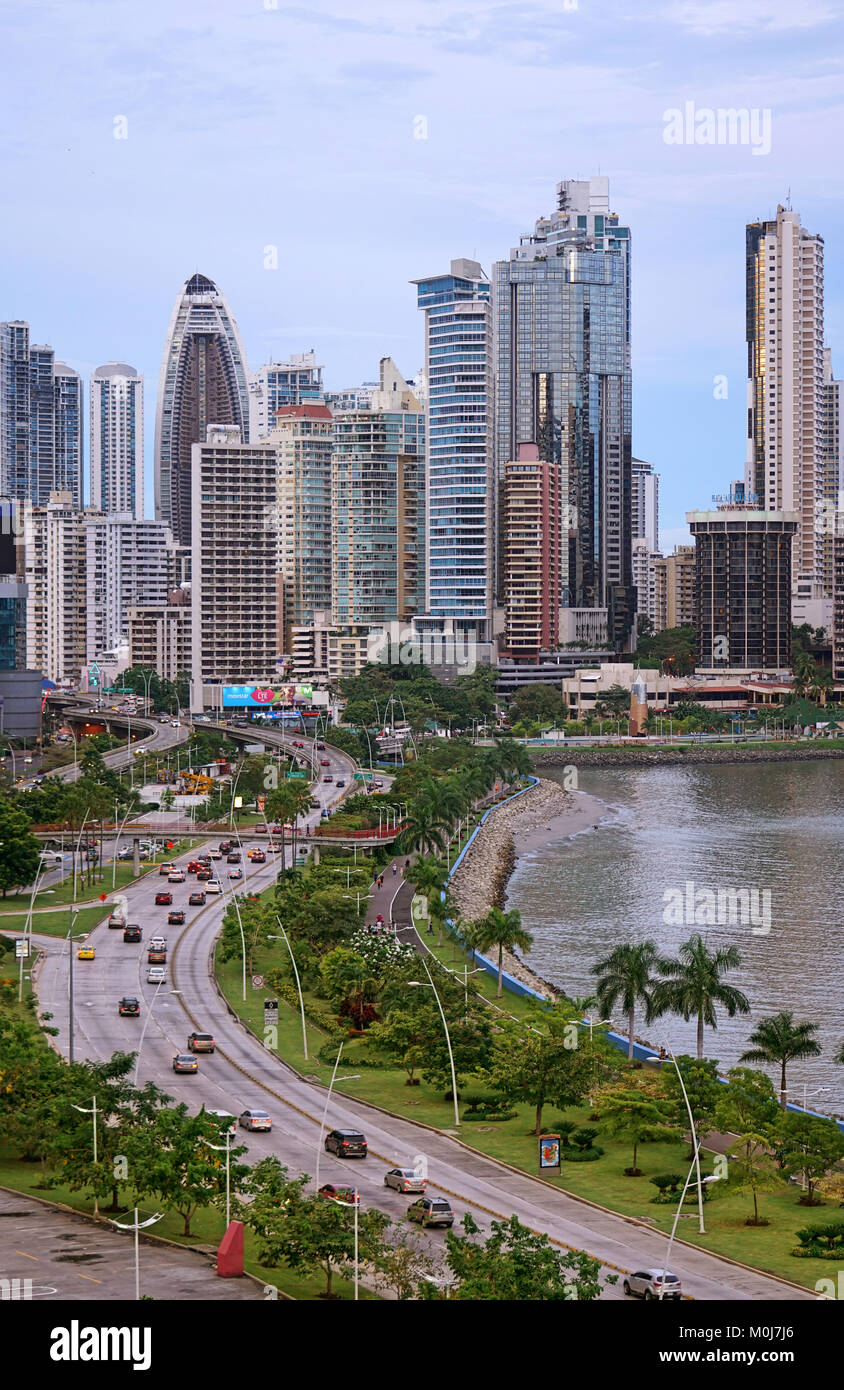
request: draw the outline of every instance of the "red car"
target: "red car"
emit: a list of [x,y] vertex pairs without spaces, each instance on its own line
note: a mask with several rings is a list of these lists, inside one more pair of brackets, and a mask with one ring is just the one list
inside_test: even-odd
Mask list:
[[171,905],[173,901],[173,896],[171,892],[160,892],[155,895],[155,905]]
[[333,783],[334,779],[332,774],[325,774],[322,779],[324,783]]
[[252,852],[252,863],[266,863],[266,856],[263,850],[256,850]]
[[326,758],[320,759],[320,765],[324,767],[330,766],[330,760]]
[[293,740],[293,746],[297,748],[304,748],[304,742],[297,740]]
[[352,1206],[358,1204],[358,1195],[355,1189],[347,1186],[338,1186],[330,1183],[321,1186],[317,1196]]
[[199,872],[201,867],[199,861],[190,861],[187,866],[187,873],[192,874]]
[[324,751],[326,746],[324,742],[316,742],[315,747],[317,751]]

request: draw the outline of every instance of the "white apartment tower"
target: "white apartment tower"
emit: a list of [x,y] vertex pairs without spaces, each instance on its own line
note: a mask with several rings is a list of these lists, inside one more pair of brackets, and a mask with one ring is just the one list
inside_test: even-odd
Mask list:
[[817,521],[824,512],[824,239],[803,229],[799,214],[780,204],[774,219],[753,223],[746,227],[746,304],[748,364],[746,491],[760,510],[794,512],[799,519],[791,569],[796,622],[801,613],[811,617],[810,605],[820,605],[829,592],[828,565],[824,555],[823,528]]
[[90,431],[91,505],[108,514],[130,513],[139,523],[144,517],[144,378],[132,367],[122,362],[111,362],[95,369],[90,378]]
[[642,538],[646,539],[651,552],[659,552],[659,476],[654,470],[653,465],[634,457],[631,464],[631,490],[632,494],[631,517],[631,533],[633,541]]
[[86,616],[86,660],[89,665],[117,645],[127,643],[129,636],[129,610],[139,605],[161,605],[166,603],[168,570],[167,547],[173,542],[169,529],[161,522],[135,520],[130,512],[106,516],[88,516],[84,521]]

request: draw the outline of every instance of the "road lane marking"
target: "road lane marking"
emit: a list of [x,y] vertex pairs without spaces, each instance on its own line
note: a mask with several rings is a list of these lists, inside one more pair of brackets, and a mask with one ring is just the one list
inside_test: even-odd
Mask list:
[[27,1253],[22,1251],[17,1250],[13,1252],[21,1256],[32,1260],[39,1263],[39,1257],[35,1257]]
[[76,1271],[72,1271],[76,1276],[85,1280],[101,1285],[104,1282],[89,1276],[87,1276]]

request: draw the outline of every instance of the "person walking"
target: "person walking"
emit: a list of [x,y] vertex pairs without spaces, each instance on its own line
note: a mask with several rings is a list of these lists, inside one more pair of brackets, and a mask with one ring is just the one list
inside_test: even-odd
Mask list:
[[397,865],[394,861],[392,865],[392,869],[393,877],[395,878],[397,874]]

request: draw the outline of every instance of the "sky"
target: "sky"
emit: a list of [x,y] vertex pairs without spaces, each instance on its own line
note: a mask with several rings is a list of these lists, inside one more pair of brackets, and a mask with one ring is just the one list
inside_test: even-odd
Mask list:
[[[787,201],[825,241],[826,335],[838,376],[844,376],[844,222],[840,187],[844,141],[844,0],[577,0],[194,0],[6,0],[0,12],[0,92],[4,137],[0,166],[0,319],[27,319],[34,339],[85,374],[109,359],[129,362],[145,374],[147,515],[152,515],[152,442],[160,360],[170,313],[184,280],[197,269],[218,282],[237,318],[250,366],[314,348],[331,388],[377,378],[379,357],[389,355],[411,376],[423,361],[422,322],[410,280],[444,271],[457,255],[477,258],[488,272],[554,204],[557,181],[600,173],[609,176],[611,208],[632,228],[633,452],[661,474],[661,538],[664,548],[685,539],[684,515],[743,475],[745,446],[744,227]],[[684,112],[742,108],[756,113],[756,144],[668,144],[673,111]]]

